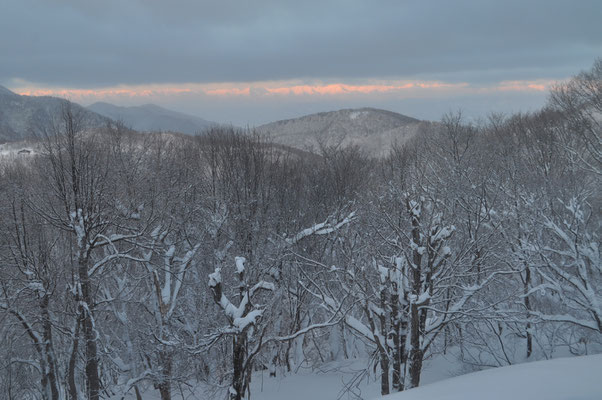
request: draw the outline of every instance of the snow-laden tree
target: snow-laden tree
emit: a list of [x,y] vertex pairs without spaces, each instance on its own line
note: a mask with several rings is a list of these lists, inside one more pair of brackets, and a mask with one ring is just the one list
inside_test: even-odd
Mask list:
[[[495,333],[496,340],[506,348],[493,358],[503,360],[502,364],[516,362],[531,356],[537,349],[539,356],[549,356],[559,342],[555,331],[564,324],[541,324],[542,320],[535,315],[549,313],[551,309],[561,310],[560,302],[550,303],[551,295],[541,295],[544,291],[535,289],[545,283],[542,266],[542,253],[537,246],[548,247],[557,242],[558,237],[550,228],[552,223],[562,225],[576,218],[566,219],[568,211],[563,204],[574,202],[595,208],[599,198],[595,175],[575,160],[572,148],[567,143],[580,140],[576,131],[569,138],[565,118],[557,111],[544,110],[538,113],[519,115],[494,120],[489,128],[489,137],[498,144],[492,162],[496,167],[496,178],[501,189],[495,219],[500,225],[504,246],[497,251],[497,257],[510,268],[515,270],[515,288],[523,287],[515,300],[503,306],[505,315],[500,315],[508,334]],[[512,349],[517,337],[526,338],[526,352],[513,356]],[[592,214],[587,222],[589,231],[596,231],[597,218]],[[596,285],[596,277],[588,279],[588,284]],[[585,231],[579,229],[575,241]],[[564,268],[565,259],[558,264]],[[548,330],[551,336],[546,338]],[[568,338],[566,342],[572,347]]]
[[[61,261],[59,249],[63,238],[54,236],[45,221],[34,214],[27,204],[28,191],[32,189],[20,187],[13,179],[28,180],[32,177],[27,173],[13,171],[12,176],[4,175],[12,189],[6,191],[1,199],[8,207],[4,222],[13,229],[6,232],[2,245],[6,247],[7,253],[5,257],[0,257],[0,263],[3,267],[0,279],[3,283],[0,290],[0,311],[6,312],[22,330],[27,341],[24,346],[34,350],[30,352],[24,351],[18,359],[7,359],[8,363],[18,362],[34,367],[40,377],[40,397],[45,400],[59,400],[64,393],[60,378],[60,360],[57,356],[55,335],[61,327],[58,323],[57,308],[61,300],[61,292],[66,288],[61,282],[66,278],[60,267]],[[13,325],[9,319],[6,326]],[[9,364],[6,369],[13,369]]]
[[227,326],[215,333],[212,341],[224,336],[232,336],[232,382],[228,390],[230,398],[238,400],[243,399],[246,395],[253,366],[253,359],[261,349],[266,332],[267,326],[258,325],[264,311],[261,301],[258,296],[261,291],[268,291],[273,292],[275,288],[273,283],[262,280],[255,283],[249,283],[245,276],[245,265],[246,259],[238,256],[235,261],[236,265],[236,273],[238,280],[238,293],[236,302],[232,303],[224,291],[223,286],[221,268],[217,268],[214,272],[209,275],[209,286],[213,294],[214,301],[219,306],[228,322]]
[[556,85],[551,92],[550,103],[551,108],[560,112],[562,116],[563,140],[570,160],[576,160],[584,170],[598,175],[602,174],[602,59],[598,58],[592,68],[577,75],[567,82]]
[[[176,334],[173,320],[178,308],[178,302],[183,301],[179,298],[186,275],[193,268],[194,258],[200,247],[200,243],[193,244],[190,248],[184,240],[182,244],[169,239],[169,232],[157,227],[151,234],[153,241],[145,258],[144,264],[152,281],[153,303],[152,308],[156,325],[152,336],[157,343],[158,350],[155,359],[158,366],[155,370],[156,378],[156,386],[160,392],[162,400],[171,400],[171,384],[173,364],[173,352],[179,346],[183,347],[185,343]],[[153,253],[157,254],[158,262],[154,262]]]
[[541,282],[530,290],[547,300],[547,310],[534,310],[529,313],[542,321],[552,321],[572,324],[602,334],[602,266],[600,258],[600,227],[591,205],[586,198],[572,197],[566,203],[559,200],[560,205],[552,215],[541,215],[542,232],[537,241],[527,241],[539,259],[534,269]]
[[69,363],[68,380],[68,397],[78,399],[80,390],[76,386],[74,379],[80,331],[83,336],[85,389],[88,399],[99,399],[102,385],[101,378],[101,357],[99,351],[100,327],[96,320],[96,312],[99,302],[106,303],[108,299],[98,299],[98,277],[104,270],[118,259],[137,259],[131,254],[136,245],[128,242],[140,236],[144,228],[140,226],[138,209],[129,209],[122,204],[116,191],[118,179],[113,175],[115,155],[121,148],[111,148],[112,137],[118,137],[120,127],[107,126],[105,130],[90,132],[82,130],[81,116],[75,114],[67,104],[63,110],[60,121],[53,136],[47,135],[37,171],[42,178],[42,188],[31,201],[34,211],[55,228],[71,235],[73,265],[70,290],[77,308],[72,329],[73,355]]
[[[249,266],[246,258],[237,256],[235,260],[234,280],[229,280],[233,289],[228,290],[224,283],[222,267],[218,266],[209,276],[209,285],[215,303],[220,309],[227,324],[209,335],[207,346],[211,346],[216,342],[229,337],[232,341],[231,383],[228,389],[229,397],[234,400],[247,398],[251,376],[254,369],[254,360],[268,344],[291,341],[313,330],[336,325],[338,315],[331,316],[325,320],[300,327],[292,326],[293,330],[281,335],[281,330],[275,328],[279,323],[280,314],[278,307],[288,294],[288,287],[280,287],[279,271],[275,268],[256,265]],[[351,213],[339,219],[332,216],[325,221],[300,231],[295,235],[284,240],[279,251],[284,252],[288,246],[296,245],[310,237],[330,235],[352,222],[355,214]],[[299,292],[292,295],[298,296]]]

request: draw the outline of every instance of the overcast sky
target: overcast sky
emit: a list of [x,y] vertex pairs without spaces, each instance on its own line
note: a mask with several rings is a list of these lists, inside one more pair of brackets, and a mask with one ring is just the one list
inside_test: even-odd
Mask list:
[[216,1],[183,0],[0,0],[0,84],[23,94],[63,96],[86,105],[100,100],[120,105],[157,104],[219,122],[253,125],[308,113],[350,107],[373,106],[425,119],[438,119],[443,112],[462,108],[467,115],[479,116],[495,110],[507,112],[533,109],[543,104],[550,85],[590,67],[602,53],[602,0],[515,0],[343,1],[226,0]]

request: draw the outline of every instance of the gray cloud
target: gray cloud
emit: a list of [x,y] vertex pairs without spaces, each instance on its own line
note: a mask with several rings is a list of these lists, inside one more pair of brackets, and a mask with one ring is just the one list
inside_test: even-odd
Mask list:
[[153,0],[92,2],[76,0],[23,0],[5,2],[0,17],[0,83],[9,83],[17,78],[40,84],[91,87],[125,84],[196,82],[224,82],[293,79],[419,78],[482,83],[516,79],[563,78],[591,65],[595,57],[602,55],[602,6],[598,0],[566,1],[548,0],[526,1],[328,1],[287,2],[272,0],[250,1],[167,1]]

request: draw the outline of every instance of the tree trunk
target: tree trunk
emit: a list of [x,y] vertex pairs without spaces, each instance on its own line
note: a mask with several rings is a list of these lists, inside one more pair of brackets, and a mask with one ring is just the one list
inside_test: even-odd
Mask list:
[[419,310],[418,299],[420,294],[421,284],[421,279],[420,266],[421,258],[415,250],[414,259],[415,267],[413,271],[412,293],[414,298],[410,306],[410,346],[411,348],[409,357],[410,361],[409,371],[410,375],[410,388],[414,388],[419,386],[423,354],[421,346],[421,324],[422,316]]
[[88,272],[88,265],[87,258],[80,258],[79,263],[79,274],[82,296],[82,300],[84,304],[83,315],[83,319],[82,323],[85,343],[86,362],[85,367],[85,372],[87,383],[88,400],[99,400],[100,390],[100,380],[98,368],[99,364],[95,330],[93,318],[94,306],[92,295],[91,284]]
[[42,390],[41,389],[42,395],[42,400],[49,400],[48,373],[48,368],[46,364],[46,360],[43,354],[40,354],[41,357],[39,363],[40,361],[41,378],[41,382],[40,382]]
[[397,283],[393,282],[392,284],[391,305],[391,327],[393,347],[393,357],[392,380],[392,388],[393,392],[398,392],[403,390],[403,383],[401,380],[401,375],[402,353],[403,351],[401,341],[401,318],[402,320],[401,311],[399,305],[399,292]]
[[[412,253],[412,295],[413,299],[410,305],[410,352],[409,356],[410,365],[409,369],[410,377],[410,388],[414,388],[419,386],[422,366],[423,353],[421,345],[421,322],[422,316],[419,310],[418,300],[421,293],[422,285],[422,254],[415,248]],[[417,245],[423,244],[423,239],[420,231],[420,217],[415,213],[411,211],[412,209],[408,202],[408,211],[410,211],[412,224],[412,240]]]
[[408,325],[407,317],[408,313],[408,307],[406,304],[404,307],[404,314],[402,314],[406,317],[401,320],[400,346],[401,366],[401,370],[402,374],[400,379],[401,383],[401,391],[405,390],[406,376],[408,353],[406,348]]
[[230,400],[242,400],[244,395],[245,385],[245,375],[244,366],[246,349],[244,336],[247,333],[243,333],[233,337],[233,373],[232,384],[230,394]]
[[381,349],[380,354],[381,380],[381,395],[386,395],[390,393],[389,374],[389,359],[385,351]]
[[79,343],[80,329],[82,318],[82,314],[81,310],[77,310],[79,311],[75,326],[73,340],[73,344],[68,366],[67,380],[68,382],[68,395],[70,400],[78,400],[78,394],[76,385],[75,380],[75,370],[77,359],[77,355]]
[[380,329],[380,333],[384,343],[381,344],[380,349],[381,379],[381,394],[385,395],[390,393],[389,371],[390,365],[389,357],[386,351],[388,331],[387,326],[387,320],[385,311],[387,307],[387,295],[386,282],[381,282],[380,297],[380,308],[383,312],[379,315]]
[[[531,274],[530,267],[526,266],[525,274],[524,293],[524,304],[528,314],[527,316],[528,320],[530,318],[529,311],[531,311],[530,299],[527,294],[530,288],[531,284]],[[532,335],[531,331],[532,325],[529,320],[526,325],[526,334],[527,342],[526,355],[528,359],[532,353]]]
[[172,362],[172,357],[168,350],[164,350],[166,351],[161,351],[159,356],[160,360],[159,363],[161,367],[161,380],[158,385],[159,393],[160,391],[161,400],[171,400],[171,384]]
[[89,400],[99,400],[100,390],[100,379],[98,371],[98,358],[96,341],[92,317],[88,311],[84,311],[83,331],[86,344],[85,348],[86,350],[86,360],[85,371],[88,387],[88,396]]
[[52,342],[52,325],[48,309],[49,297],[46,293],[42,300],[43,331],[43,336],[46,359],[46,365],[47,371],[44,372],[47,376],[47,385],[50,387],[51,400],[59,400],[59,393],[56,373],[57,369]]
[[411,306],[411,332],[410,343],[411,349],[409,357],[410,361],[409,374],[410,372],[410,387],[413,388],[418,387],[420,383],[420,378],[422,366],[423,352],[421,348],[420,327],[420,320],[417,303],[413,303]]
[[137,385],[134,385],[134,389],[136,398],[136,400],[143,400],[140,392]]

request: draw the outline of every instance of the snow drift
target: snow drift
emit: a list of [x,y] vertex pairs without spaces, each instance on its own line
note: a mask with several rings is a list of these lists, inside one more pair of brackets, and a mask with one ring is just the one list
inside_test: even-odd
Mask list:
[[553,400],[595,400],[602,399],[602,355],[593,355],[570,358],[563,358],[485,370],[445,380],[414,389],[379,398],[383,400],[532,400],[538,399]]

